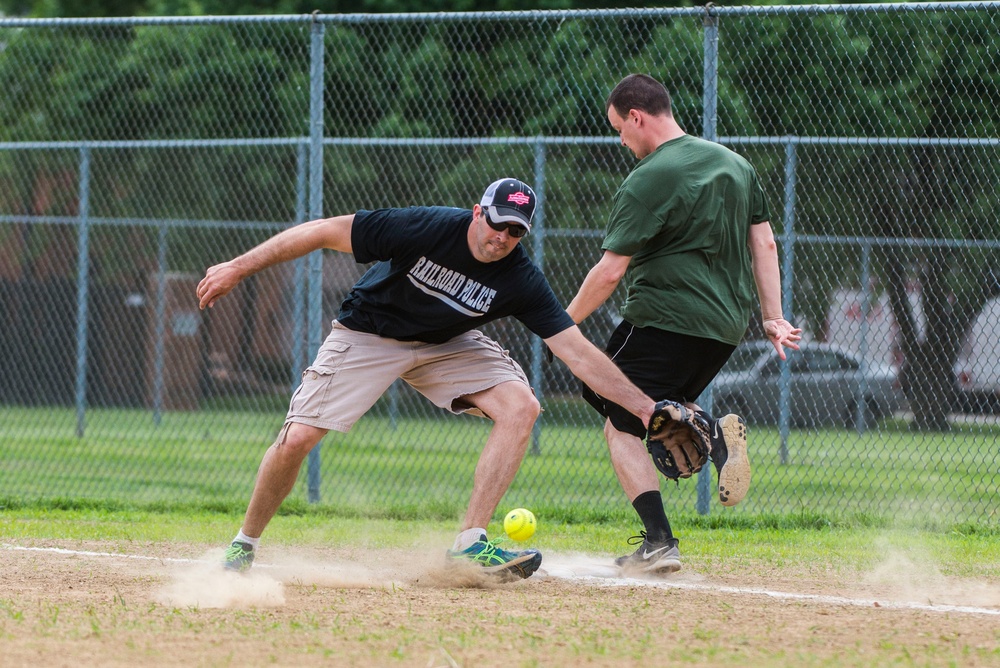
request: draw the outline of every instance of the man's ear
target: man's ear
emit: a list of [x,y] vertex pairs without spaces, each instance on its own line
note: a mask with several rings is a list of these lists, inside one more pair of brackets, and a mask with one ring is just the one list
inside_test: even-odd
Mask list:
[[629,110],[629,121],[633,122],[637,125],[641,125],[643,120],[643,116],[641,111],[633,108]]

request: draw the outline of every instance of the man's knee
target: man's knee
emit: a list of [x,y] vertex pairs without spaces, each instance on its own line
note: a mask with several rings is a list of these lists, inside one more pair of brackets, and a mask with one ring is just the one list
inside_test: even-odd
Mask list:
[[497,423],[503,423],[530,429],[534,424],[541,412],[540,404],[529,386],[518,383],[509,383],[495,388],[500,395],[499,410],[494,410],[490,417]]
[[327,434],[328,430],[293,422],[289,422],[284,425],[272,447],[281,454],[294,458],[304,458],[319,442]]

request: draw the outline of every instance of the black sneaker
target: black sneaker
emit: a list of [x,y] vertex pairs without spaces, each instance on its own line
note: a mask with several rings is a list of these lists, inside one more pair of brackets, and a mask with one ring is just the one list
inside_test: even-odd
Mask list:
[[747,428],[743,418],[734,414],[728,414],[714,421],[710,434],[712,448],[711,458],[718,472],[718,491],[720,502],[725,506],[734,506],[744,498],[749,488],[751,480],[751,469],[747,449]]
[[242,573],[247,571],[251,568],[255,555],[253,547],[246,543],[239,541],[235,541],[225,550],[223,561],[223,567],[227,570]]
[[450,559],[463,562],[467,561],[482,567],[484,572],[496,576],[505,581],[528,578],[538,569],[542,561],[542,555],[538,550],[532,549],[521,551],[510,551],[497,547],[504,539],[487,540],[487,536],[483,534],[480,539],[464,550],[460,551],[447,551]]
[[664,575],[678,571],[681,567],[678,546],[679,540],[673,537],[662,543],[651,543],[646,537],[646,531],[641,531],[639,535],[628,538],[628,544],[633,545],[641,542],[640,546],[633,554],[620,557],[614,561],[620,567],[625,575]]

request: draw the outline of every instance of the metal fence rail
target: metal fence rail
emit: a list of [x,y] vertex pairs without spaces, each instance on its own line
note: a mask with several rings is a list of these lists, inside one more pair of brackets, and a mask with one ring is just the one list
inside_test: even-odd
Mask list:
[[[319,254],[254,277],[210,313],[198,312],[193,289],[206,266],[228,259],[290,224],[365,208],[429,203],[471,207],[485,184],[504,174],[531,181],[541,197],[536,223],[525,243],[566,304],[597,257],[611,195],[633,163],[605,126],[603,97],[629,71],[647,71],[670,87],[682,126],[746,155],[763,175],[782,256],[785,312],[807,329],[810,350],[768,375],[736,374],[701,398],[717,411],[740,410],[753,424],[756,487],[737,512],[824,511],[989,520],[1000,503],[1000,452],[996,449],[1000,361],[1000,222],[998,218],[1000,56],[996,2],[375,15],[42,20],[0,19],[0,83],[12,93],[0,116],[0,309],[8,315],[0,341],[0,488],[13,497],[85,497],[204,501],[245,499],[257,461],[283,417],[286,399],[360,269],[349,257]],[[312,455],[305,484],[308,499],[336,504],[461,505],[485,425],[444,415],[399,384],[352,433]],[[501,322],[488,329],[523,363],[546,410],[513,491],[527,503],[600,507],[623,502],[604,452],[598,419],[577,397],[577,383],[560,364],[544,364],[541,343],[517,324]],[[703,473],[698,485],[669,491],[678,504],[709,512],[711,477]],[[586,335],[602,345],[618,317],[611,305],[583,324]],[[549,492],[544,482],[553,467],[580,477],[577,490]],[[431,492],[411,472],[436,462],[446,479]],[[941,467],[963,472],[948,490],[929,483]],[[345,473],[343,463],[363,458],[370,464]]]

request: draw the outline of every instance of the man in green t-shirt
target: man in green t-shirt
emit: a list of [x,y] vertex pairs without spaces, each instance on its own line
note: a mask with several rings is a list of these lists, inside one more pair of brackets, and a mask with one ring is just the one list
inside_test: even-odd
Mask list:
[[[654,399],[685,403],[712,434],[712,459],[719,472],[719,496],[724,506],[738,503],[749,489],[750,473],[744,420],[733,413],[716,420],[693,403],[715,377],[744,336],[751,317],[754,283],[760,303],[764,331],[783,360],[785,347],[797,349],[801,331],[782,317],[778,258],[768,210],[756,172],[746,160],[723,146],[687,135],[673,117],[669,92],[649,75],[633,74],[620,81],[605,103],[610,124],[639,161],[615,195],[601,258],[588,274],[567,311],[578,324],[606,301],[624,278],[627,289],[622,322],[610,338],[605,350],[632,381]],[[644,525],[636,552],[616,560],[625,571],[649,574],[674,572],[680,568],[679,551],[663,507],[657,472],[643,442],[646,431],[638,419],[584,385],[584,397],[607,419],[604,429],[616,475]]]

